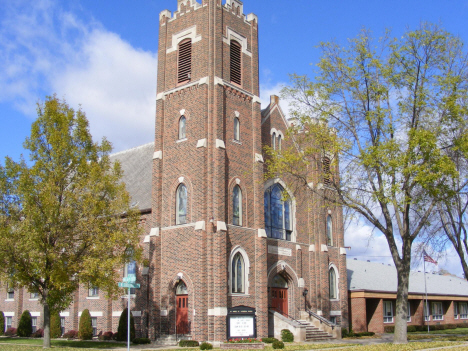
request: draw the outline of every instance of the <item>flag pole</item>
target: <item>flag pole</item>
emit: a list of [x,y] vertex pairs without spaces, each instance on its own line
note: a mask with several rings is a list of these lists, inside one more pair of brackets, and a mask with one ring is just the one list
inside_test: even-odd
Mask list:
[[[427,292],[426,277],[426,275],[425,260],[423,256],[424,272],[424,279],[426,302],[426,319],[430,318],[429,315],[428,294],[427,296]],[[429,325],[428,320],[426,320],[428,329],[428,334],[430,330],[430,329]]]

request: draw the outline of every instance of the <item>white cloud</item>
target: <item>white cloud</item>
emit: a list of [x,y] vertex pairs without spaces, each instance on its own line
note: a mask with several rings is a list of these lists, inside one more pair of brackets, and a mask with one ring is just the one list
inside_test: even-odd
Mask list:
[[2,62],[0,69],[0,102],[8,103],[31,118],[35,118],[35,103],[54,93],[61,97],[65,97],[68,103],[76,109],[80,103],[87,115],[93,136],[98,139],[105,135],[114,145],[117,151],[153,140],[154,130],[157,61],[157,55],[153,52],[146,52],[135,48],[115,34],[108,31],[92,19],[82,20],[79,15],[62,10],[58,3],[50,0],[39,0],[32,2],[19,0],[2,4],[4,13],[0,18],[0,58]]

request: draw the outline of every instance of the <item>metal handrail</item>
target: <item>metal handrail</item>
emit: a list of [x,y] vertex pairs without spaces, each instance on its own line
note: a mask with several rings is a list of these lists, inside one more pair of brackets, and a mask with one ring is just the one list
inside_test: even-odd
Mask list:
[[302,323],[298,320],[296,320],[296,319],[281,311],[279,311],[271,307],[269,307],[269,310],[279,313],[284,316],[290,319],[295,321],[296,322],[301,325],[308,325],[304,323]]
[[310,310],[306,310],[306,312],[310,315],[308,316],[312,316],[319,320],[321,324],[324,323],[332,328],[333,331],[335,326],[335,324],[321,316],[315,313]]

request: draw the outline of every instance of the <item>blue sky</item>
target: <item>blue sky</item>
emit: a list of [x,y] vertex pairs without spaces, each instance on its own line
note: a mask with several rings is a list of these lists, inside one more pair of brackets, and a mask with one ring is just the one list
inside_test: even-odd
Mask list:
[[[17,160],[23,151],[22,143],[30,131],[30,126],[36,115],[35,108],[37,102],[54,93],[63,98],[75,109],[81,104],[89,119],[92,133],[96,139],[106,136],[113,144],[116,152],[151,141],[154,133],[158,29],[158,14],[165,9],[175,12],[178,0],[14,0],[0,0],[0,164],[7,155]],[[256,13],[259,19],[260,65],[261,99],[267,101],[270,94],[277,93],[288,80],[288,73],[311,74],[320,55],[317,45],[320,41],[335,40],[345,46],[348,38],[355,37],[361,28],[366,27],[379,37],[389,27],[393,35],[400,36],[407,28],[414,29],[422,22],[427,21],[440,24],[468,44],[468,0],[453,0],[449,1],[419,0],[353,0],[244,0],[244,13]],[[347,244],[353,247],[349,255],[362,253],[360,258],[370,257],[374,260],[390,262],[385,244],[378,235],[367,241],[372,229],[359,226],[348,229]],[[462,273],[452,257],[444,267],[458,274]]]

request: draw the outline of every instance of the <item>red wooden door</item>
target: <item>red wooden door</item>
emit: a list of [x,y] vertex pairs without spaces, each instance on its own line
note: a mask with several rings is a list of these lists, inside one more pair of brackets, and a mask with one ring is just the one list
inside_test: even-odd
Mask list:
[[286,288],[271,288],[271,292],[272,294],[271,298],[272,308],[281,313],[288,314],[288,289]]
[[188,334],[189,332],[188,315],[188,295],[177,295],[176,298],[176,322],[177,334]]

